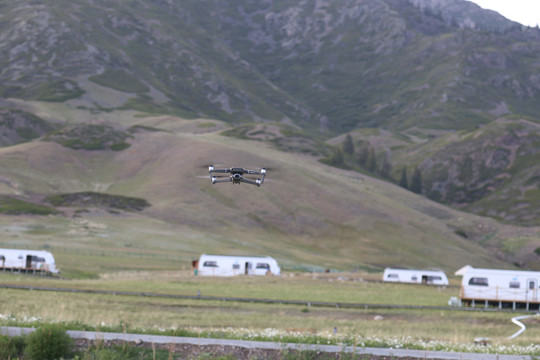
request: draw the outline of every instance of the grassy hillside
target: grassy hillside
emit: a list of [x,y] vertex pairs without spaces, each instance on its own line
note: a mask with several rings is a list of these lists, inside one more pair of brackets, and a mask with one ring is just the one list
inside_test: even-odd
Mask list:
[[[360,129],[351,133],[355,146],[355,154],[345,159],[347,164],[360,170],[365,167],[359,166],[358,159],[360,153],[367,142],[374,149],[377,158],[374,173],[381,174],[385,160],[390,164],[387,178],[392,182],[398,184],[404,168],[408,175],[409,185],[415,168],[419,169],[422,177],[422,186],[421,193],[432,200],[480,215],[489,216],[510,224],[529,226],[536,226],[540,224],[538,209],[538,197],[540,166],[537,160],[540,129],[537,123],[525,118],[501,117],[496,121],[474,129],[457,132],[451,131],[428,131],[427,134],[415,129],[402,133],[393,131],[373,129]],[[341,148],[346,136],[339,136],[328,142],[333,145]]]
[[[539,71],[540,33],[537,29],[523,27],[466,1],[376,0],[367,2],[342,0],[314,2],[275,0],[265,2],[209,0],[194,2],[100,1],[89,4],[83,1],[49,0],[39,3],[3,4],[0,31],[0,96],[0,145],[9,146],[47,135],[50,140],[71,147],[92,150],[107,148],[120,151],[131,145],[129,126],[138,124],[140,114],[215,120],[198,122],[197,133],[228,128],[227,136],[265,141],[283,150],[325,157],[331,164],[354,168],[355,153],[337,164],[330,144],[340,146],[345,133],[354,133],[357,140],[369,141],[374,148],[379,166],[385,161],[393,169],[371,171],[396,182],[404,166],[410,173],[418,167],[424,178],[422,194],[436,201],[518,225],[539,226],[537,199],[539,170],[534,159],[538,151],[537,131],[540,89]],[[99,119],[109,114],[125,127],[116,133]],[[504,144],[505,131],[513,131],[515,144]],[[510,209],[496,204],[512,198]],[[177,129],[174,119],[165,126]],[[68,126],[50,133],[60,123]],[[514,131],[515,126],[527,128]]]
[[[285,268],[380,271],[384,266],[439,267],[452,272],[464,265],[508,267],[512,261],[527,267],[536,267],[535,258],[519,253],[522,248],[537,248],[540,244],[534,228],[515,228],[503,226],[490,219],[456,211],[388,183],[351,171],[337,169],[321,164],[315,156],[279,151],[272,144],[256,140],[243,140],[221,135],[219,131],[209,131],[208,120],[199,122],[161,117],[136,119],[141,130],[134,133],[130,147],[118,151],[73,149],[53,142],[36,141],[0,149],[0,165],[3,170],[2,192],[25,200],[52,205],[44,200],[46,196],[85,192],[98,192],[142,199],[151,205],[139,211],[110,210],[95,203],[56,204],[62,214],[46,216],[0,216],[5,241],[14,244],[60,246],[84,249],[101,249],[175,254],[183,259],[179,266],[189,267],[191,259],[204,252],[219,253],[267,254],[276,257]],[[262,187],[226,184],[212,185],[206,176],[209,163],[227,166],[264,167],[268,169],[268,179]],[[109,120],[124,121],[112,115]],[[162,126],[164,131],[149,130]],[[81,266],[71,262],[68,267]]]

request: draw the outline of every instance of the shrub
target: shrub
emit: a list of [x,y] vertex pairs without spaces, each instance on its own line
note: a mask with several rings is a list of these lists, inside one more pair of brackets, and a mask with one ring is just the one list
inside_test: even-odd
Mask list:
[[454,230],[454,232],[455,234],[464,238],[467,239],[468,237],[467,233],[463,230],[461,229],[458,229]]
[[33,360],[52,360],[69,357],[73,350],[73,339],[66,333],[65,329],[57,325],[49,324],[39,328],[34,332],[27,336],[26,341],[26,355]]
[[109,208],[130,211],[141,211],[145,208],[151,206],[145,199],[116,195],[112,195],[103,193],[87,192],[81,192],[77,193],[71,193],[55,195],[48,197],[44,200],[55,206],[83,206],[87,207],[92,206]]
[[119,151],[124,150],[130,147],[131,145],[128,143],[124,142],[120,142],[118,143],[112,144],[110,147],[111,150],[115,151]]
[[0,336],[0,359],[16,359],[22,357],[24,352],[25,344],[25,338],[22,336],[11,337],[5,336]]
[[343,143],[342,144],[342,148],[343,152],[348,153],[346,154],[352,155],[354,152],[354,145],[352,137],[350,134],[347,134]]
[[59,212],[55,209],[47,206],[32,203],[22,200],[6,196],[0,196],[0,214],[15,215],[27,214],[38,215],[45,215],[56,214]]

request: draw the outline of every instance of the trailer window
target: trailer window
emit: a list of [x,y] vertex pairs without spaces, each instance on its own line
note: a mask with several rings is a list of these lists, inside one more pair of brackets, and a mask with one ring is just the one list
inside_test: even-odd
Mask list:
[[240,269],[240,265],[238,264],[233,264],[232,268],[235,269]]
[[217,262],[215,261],[205,261],[203,264],[204,267],[218,267]]
[[399,279],[399,276],[400,275],[396,274],[391,273],[393,274],[389,274],[388,273],[387,278],[395,279]]
[[487,278],[479,277],[472,277],[469,281],[469,285],[480,286],[488,286],[488,280]]
[[514,288],[519,289],[520,287],[520,282],[518,281],[512,281],[509,283],[509,287],[512,288]]
[[418,279],[416,275],[411,277],[411,281],[417,281]]
[[428,276],[428,278],[427,278],[429,282],[431,282],[437,280],[442,280],[442,277],[440,276]]
[[257,269],[270,269],[270,267],[268,263],[257,263],[256,268]]

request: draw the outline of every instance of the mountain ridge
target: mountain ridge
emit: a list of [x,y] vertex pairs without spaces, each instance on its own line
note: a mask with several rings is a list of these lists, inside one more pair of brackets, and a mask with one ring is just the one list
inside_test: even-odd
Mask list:
[[[302,1],[285,8],[283,1],[271,1],[255,5],[246,0],[231,9],[225,2],[213,1],[199,5],[141,1],[131,8],[118,3],[106,5],[96,1],[91,5],[55,3],[6,9],[5,26],[0,39],[6,54],[0,61],[4,66],[2,77],[4,95],[53,101],[79,99],[87,90],[81,89],[82,79],[94,79],[108,87],[124,83],[122,90],[133,95],[122,106],[145,108],[150,111],[178,111],[197,116],[225,118],[230,121],[263,119],[277,121],[290,119],[316,129],[349,128],[356,126],[351,119],[369,124],[381,121],[380,113],[395,107],[354,88],[352,82],[368,89],[376,89],[376,82],[415,83],[392,68],[387,58],[405,50],[405,57],[427,69],[434,66],[427,55],[415,55],[418,45],[437,55],[442,50],[459,55],[459,48],[466,48],[469,37],[489,42],[498,39],[515,42],[516,36],[538,40],[538,34],[475,7],[465,1],[429,2],[397,0],[318,2],[311,4]],[[472,66],[459,65],[456,81],[464,86],[461,73],[475,75],[474,63],[482,60],[495,67],[504,66],[510,53],[501,58],[478,52],[467,60]],[[474,25],[460,26],[462,13],[472,8],[478,11],[468,11],[466,17],[497,19],[506,25],[497,29],[500,33],[473,31]],[[386,97],[396,99],[418,91],[413,85],[402,89],[383,88]],[[538,94],[539,83],[516,87],[517,95]],[[201,16],[201,9],[211,4],[210,17]],[[108,104],[92,104],[89,99],[91,107],[108,109]],[[307,75],[297,66],[306,60]],[[141,17],[138,8],[149,12],[150,16]],[[432,35],[452,35],[450,41]],[[521,50],[538,53],[539,48],[526,50],[530,44]],[[437,66],[438,76],[448,71]],[[340,88],[347,89],[347,97],[340,93]],[[453,17],[429,13],[426,9]],[[453,87],[446,80],[441,85]],[[295,84],[288,81],[301,78]],[[378,80],[368,74],[374,72]],[[332,102],[338,109],[332,111]],[[371,114],[366,117],[364,108]]]

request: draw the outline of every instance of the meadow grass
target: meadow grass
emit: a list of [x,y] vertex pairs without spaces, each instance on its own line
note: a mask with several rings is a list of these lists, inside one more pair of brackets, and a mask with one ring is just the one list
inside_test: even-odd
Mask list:
[[[449,298],[458,295],[458,288],[449,288],[402,284],[392,284],[366,281],[358,274],[343,275],[316,273],[289,273],[282,276],[256,277],[230,277],[220,278],[197,276],[187,271],[134,271],[102,274],[99,279],[72,279],[68,281],[60,279],[6,275],[0,274],[0,281],[5,284],[34,285],[53,287],[65,287],[81,289],[96,289],[114,291],[152,292],[165,294],[196,295],[219,297],[234,297],[281,300],[297,300],[317,302],[333,302],[408,305],[446,306]],[[379,276],[375,274],[365,274],[372,279]]]
[[[168,334],[183,332],[184,335],[267,340],[296,341],[341,343],[354,341],[395,347],[399,343],[410,347],[419,346],[428,347],[441,342],[458,346],[465,344],[471,345],[476,337],[488,337],[497,346],[527,346],[534,343],[540,335],[540,323],[534,319],[526,320],[527,331],[514,340],[506,339],[518,329],[511,321],[512,313],[400,309],[361,309],[329,308],[300,305],[266,304],[207,300],[190,300],[129,296],[1,289],[0,294],[1,324],[31,325],[42,322],[60,322],[83,325],[101,331],[113,331],[125,327],[129,331]],[[62,280],[7,274],[0,274],[0,283],[5,283],[106,290],[143,291],[148,292],[195,295],[199,290],[202,295],[305,300],[432,305],[444,306],[449,297],[457,295],[458,289],[358,281],[360,274],[351,274],[349,278],[332,274],[299,274],[277,277],[239,277],[222,279],[207,277],[196,277],[185,272],[142,272],[112,273],[93,280],[87,279]]]

